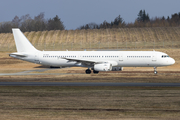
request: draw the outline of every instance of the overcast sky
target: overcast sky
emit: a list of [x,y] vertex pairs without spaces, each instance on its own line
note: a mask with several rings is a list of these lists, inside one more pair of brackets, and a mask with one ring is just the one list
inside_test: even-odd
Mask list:
[[0,0],[0,22],[9,21],[11,21],[16,15],[20,17],[23,15],[28,14],[33,18],[39,14],[39,13],[43,12],[45,13],[45,17],[46,19],[56,17],[54,16],[58,15],[64,23],[66,29],[75,29],[82,25],[89,23],[94,22],[98,24],[102,23],[105,19],[108,23],[109,22],[113,21],[119,14],[123,18],[126,23],[130,22],[134,22],[137,17],[138,12],[142,9],[143,10],[145,9],[147,13],[149,13],[150,18],[154,17],[171,16],[171,14],[180,12],[180,0]]

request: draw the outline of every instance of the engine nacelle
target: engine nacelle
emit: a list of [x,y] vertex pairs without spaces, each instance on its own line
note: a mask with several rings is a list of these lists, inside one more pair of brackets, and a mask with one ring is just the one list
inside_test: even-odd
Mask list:
[[101,64],[95,64],[94,66],[94,70],[99,71],[111,71],[112,69],[112,64],[108,63],[103,63]]
[[112,71],[122,71],[123,69],[123,67],[112,67]]

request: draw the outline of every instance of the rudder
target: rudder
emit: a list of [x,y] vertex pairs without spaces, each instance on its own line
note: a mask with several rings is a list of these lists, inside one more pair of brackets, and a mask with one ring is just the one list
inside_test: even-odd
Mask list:
[[34,52],[38,50],[29,42],[29,41],[24,35],[19,28],[14,28],[12,29],[15,42],[16,46],[17,52]]

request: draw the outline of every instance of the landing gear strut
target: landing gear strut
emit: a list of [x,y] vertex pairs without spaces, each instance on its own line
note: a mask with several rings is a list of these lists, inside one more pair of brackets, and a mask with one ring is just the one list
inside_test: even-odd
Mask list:
[[87,73],[85,74],[91,74],[91,70],[89,69],[88,68],[85,72]]
[[159,73],[156,71],[156,67],[154,67],[154,74],[155,74]]

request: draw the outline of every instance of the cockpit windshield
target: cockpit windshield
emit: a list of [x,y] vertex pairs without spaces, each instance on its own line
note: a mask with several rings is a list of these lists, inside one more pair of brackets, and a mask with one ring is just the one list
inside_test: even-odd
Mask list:
[[169,58],[169,56],[167,55],[162,55],[162,58]]

